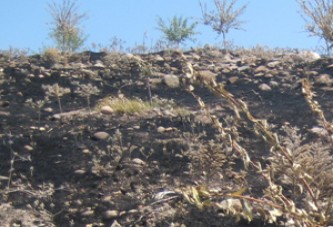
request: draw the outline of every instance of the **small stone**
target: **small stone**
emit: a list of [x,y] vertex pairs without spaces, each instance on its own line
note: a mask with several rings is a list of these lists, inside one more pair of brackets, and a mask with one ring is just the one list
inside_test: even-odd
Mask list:
[[134,158],[132,161],[132,163],[138,165],[142,166],[145,165],[145,162],[142,160],[138,158]]
[[101,113],[106,115],[110,115],[114,113],[114,110],[109,106],[102,106],[100,112],[101,110]]
[[101,62],[97,62],[99,63],[94,64],[94,68],[103,69],[105,68],[104,64],[101,63]]
[[194,60],[198,61],[202,58],[197,54],[194,53],[193,52],[192,57]]
[[48,113],[52,113],[53,112],[53,108],[49,107],[45,108],[42,110]]
[[236,83],[239,79],[239,77],[235,76],[233,76],[229,78],[228,81],[231,85],[232,84]]
[[109,133],[101,131],[102,132],[98,132],[94,133],[93,137],[98,140],[106,140],[110,137]]
[[200,70],[202,71],[198,71],[198,79],[201,79],[203,81],[208,81],[215,80],[217,75],[209,70]]
[[106,219],[112,219],[118,217],[119,213],[117,210],[108,210],[104,212],[103,217]]
[[325,129],[321,127],[314,127],[312,128],[308,131],[312,131],[311,132],[320,136],[326,136],[328,135],[328,131]]
[[83,216],[85,216],[85,217],[94,215],[94,211],[90,209],[88,209],[84,211],[80,214]]
[[273,62],[269,62],[267,65],[269,68],[273,68],[277,67],[280,63],[280,61],[271,61]]
[[166,85],[171,88],[178,88],[180,85],[179,77],[175,75],[169,74],[168,74],[164,76],[163,80]]
[[312,51],[303,51],[297,54],[297,55],[305,61],[309,62],[317,60],[321,58],[320,54],[317,53]]
[[86,171],[82,169],[79,169],[74,171],[75,174],[82,175],[86,173]]
[[328,74],[321,74],[315,78],[315,84],[320,85],[330,85],[332,84],[332,80],[330,75]]
[[91,153],[90,152],[90,150],[86,148],[82,150],[82,153],[87,154]]
[[275,81],[270,81],[269,84],[271,87],[278,87],[279,85],[279,83]]
[[250,66],[249,65],[245,65],[245,66],[238,67],[238,71],[241,71],[239,72],[244,71],[250,69]]
[[123,227],[116,221],[118,220],[115,220],[110,227]]
[[255,69],[255,73],[264,73],[270,70],[265,66],[260,66]]
[[161,133],[165,132],[165,128],[163,126],[159,126],[157,129],[158,132]]
[[26,151],[30,152],[34,150],[32,146],[28,145],[25,145],[24,148]]
[[313,76],[311,77],[316,76],[318,75],[318,72],[316,71],[306,71],[305,74],[307,76]]
[[159,55],[156,55],[154,58],[155,61],[158,62],[164,62],[164,58]]
[[264,83],[260,85],[259,84],[259,89],[263,91],[271,91],[272,89],[270,86]]

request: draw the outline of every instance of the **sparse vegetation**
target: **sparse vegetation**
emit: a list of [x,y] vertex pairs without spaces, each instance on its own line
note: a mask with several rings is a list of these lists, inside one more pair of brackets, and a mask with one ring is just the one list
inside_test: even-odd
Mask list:
[[326,45],[326,51],[329,55],[333,46],[333,0],[297,0],[299,4],[301,9],[301,13],[306,22],[306,31],[310,33],[310,35],[319,37],[319,38],[324,40]]
[[75,0],[61,0],[61,3],[55,2],[49,4],[49,8],[52,18],[52,25],[51,29],[50,36],[55,41],[58,48],[64,53],[70,53],[79,49],[83,45],[86,38],[80,25],[87,16],[87,14],[78,12],[78,7]]
[[[237,220],[244,219],[250,222],[258,216],[269,223],[276,223],[282,216],[286,221],[283,225],[310,226],[328,226],[333,220],[333,208],[332,203],[333,191],[327,188],[327,182],[332,182],[332,173],[333,159],[330,155],[330,146],[321,144],[302,145],[304,141],[301,136],[297,134],[297,129],[284,127],[287,136],[279,139],[277,134],[273,133],[267,121],[256,119],[250,112],[247,104],[236,98],[224,88],[224,85],[212,81],[206,83],[207,88],[216,95],[227,100],[234,112],[235,119],[241,120],[243,125],[247,125],[252,128],[256,135],[260,137],[269,145],[271,154],[269,158],[270,164],[265,166],[259,161],[253,162],[248,150],[240,145],[236,125],[231,127],[224,127],[217,117],[211,114],[200,97],[191,92],[202,108],[211,119],[213,125],[217,128],[226,147],[221,150],[223,159],[220,164],[223,164],[228,151],[232,150],[243,162],[244,171],[258,174],[258,178],[265,179],[267,187],[262,189],[263,197],[254,197],[246,194],[247,188],[241,187],[229,192],[219,191],[210,191],[206,184],[202,187],[193,187],[179,191],[185,200],[201,209],[213,206],[223,209],[227,215],[231,215]],[[302,82],[302,92],[314,113],[318,114],[320,125],[329,132],[328,139],[333,135],[333,125],[327,122],[321,109],[317,102],[313,101],[313,95],[308,80]]]
[[186,40],[191,39],[196,34],[195,29],[197,23],[193,23],[189,24],[189,19],[175,16],[169,21],[168,25],[163,19],[159,17],[158,20],[158,29],[163,33],[165,37],[171,44],[176,45],[177,48],[180,44]]
[[90,96],[91,97],[92,95],[96,95],[101,91],[96,87],[89,83],[90,84],[79,84],[79,86],[75,92],[76,93],[84,97],[86,97],[87,101],[88,109],[89,107],[89,112],[91,112]]
[[62,55],[60,51],[58,49],[54,48],[47,48],[43,51],[42,56],[43,59],[47,64],[52,65],[56,63],[61,61],[62,57]]
[[126,113],[131,114],[138,113],[142,113],[150,109],[152,109],[151,108],[150,104],[139,99],[117,98],[110,97],[101,101],[99,105],[97,106],[104,106],[106,105],[111,107],[115,112],[120,113]]
[[63,112],[61,102],[61,98],[62,96],[71,92],[69,88],[65,88],[58,85],[60,84],[56,83],[52,85],[43,85],[42,87],[44,90],[46,94],[46,99],[48,99],[53,96],[56,97],[58,104],[59,109],[61,113]]
[[[78,50],[83,45],[84,35],[79,26],[87,14],[78,14],[76,1],[62,0],[60,5],[56,1],[49,5],[54,21],[51,35],[59,48],[46,48],[40,56],[27,56],[14,49],[0,57],[0,162],[0,220],[15,209],[17,215],[7,222],[12,226],[32,226],[16,219],[28,218],[20,215],[25,207],[30,217],[38,218],[29,223],[40,223],[41,215],[51,224],[42,226],[95,226],[210,226],[291,226],[324,227],[333,226],[333,166],[332,79],[329,73],[332,69],[333,59],[327,58],[309,62],[304,59],[298,49],[272,49],[258,45],[252,49],[238,48],[223,49],[207,47],[187,51],[169,50],[154,53],[150,51],[163,49],[167,46],[164,41],[148,49],[145,36],[142,43],[130,51],[139,55],[125,53],[124,41],[115,37],[109,46],[93,45],[95,49],[111,53],[97,53],[89,51],[74,54],[66,60],[63,54]],[[246,5],[239,5],[237,0],[213,0],[215,10],[209,11],[204,3],[200,2],[204,23],[223,36],[224,48],[227,48],[227,35],[231,29],[241,29],[243,22],[238,19],[246,11]],[[320,0],[310,1],[299,1],[303,14],[309,21],[307,31],[325,40],[328,53],[333,48],[333,2]],[[177,47],[194,36],[197,23],[189,23],[189,19],[175,16],[168,23],[158,18],[158,28],[165,36],[166,41]]]

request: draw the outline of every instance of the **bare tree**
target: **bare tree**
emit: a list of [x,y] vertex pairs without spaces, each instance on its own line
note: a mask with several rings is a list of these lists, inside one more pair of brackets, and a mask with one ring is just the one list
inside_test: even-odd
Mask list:
[[301,13],[306,23],[305,29],[313,36],[317,36],[325,41],[327,54],[330,54],[331,50],[333,46],[333,0],[297,0],[299,4],[301,9]]
[[222,33],[224,47],[226,47],[226,36],[231,29],[240,30],[242,29],[241,25],[245,22],[239,20],[238,18],[245,12],[247,5],[243,5],[237,8],[236,9],[237,0],[214,0],[215,10],[213,11],[208,11],[206,4],[200,3],[203,19],[204,24],[211,26],[213,30],[217,32],[220,36]]
[[62,0],[60,4],[53,2],[48,5],[53,21],[52,20],[53,27],[51,28],[50,37],[54,39],[59,49],[63,52],[72,52],[76,50],[82,46],[85,40],[85,37],[82,30],[79,26],[83,20],[88,16],[84,13],[80,14],[78,12],[78,8],[76,4],[76,0]]

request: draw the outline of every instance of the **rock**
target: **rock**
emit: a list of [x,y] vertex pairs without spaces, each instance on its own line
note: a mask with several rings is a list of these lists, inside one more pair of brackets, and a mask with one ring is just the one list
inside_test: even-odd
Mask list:
[[273,89],[268,85],[264,83],[259,85],[259,89],[263,91],[269,91]]
[[52,113],[54,111],[53,108],[49,107],[45,108],[44,107],[43,111],[48,113]]
[[203,81],[208,81],[215,80],[217,75],[209,70],[200,70],[202,71],[198,71],[197,74],[197,78]]
[[88,209],[82,212],[81,215],[86,217],[94,215],[94,211],[92,210],[90,209],[92,208],[88,208]]
[[270,68],[274,68],[278,66],[278,64],[279,66],[281,62],[279,61],[274,61],[270,62],[266,65]]
[[231,84],[232,84],[236,83],[239,79],[239,77],[235,76],[231,76],[233,77],[228,78],[228,82]]
[[115,220],[110,227],[123,227],[116,221],[118,220]]
[[321,58],[321,57],[318,53],[311,51],[303,51],[297,54],[297,56],[301,58],[303,60],[309,62],[317,60]]
[[313,77],[318,75],[319,73],[316,71],[306,71],[305,74],[307,76]]
[[319,76],[315,77],[315,84],[320,85],[325,85],[327,86],[332,84],[332,80],[330,75],[328,74],[320,74]]
[[154,59],[153,60],[157,62],[164,62],[165,61],[164,58],[159,55],[154,56]]
[[178,88],[180,85],[180,81],[178,76],[171,74],[166,74],[163,79],[164,82],[168,87],[173,88]]
[[106,115],[110,115],[114,113],[114,110],[109,106],[102,106],[100,111],[101,113]]
[[161,133],[165,132],[165,128],[163,126],[159,126],[157,129],[157,132]]
[[89,149],[86,148],[82,150],[82,153],[87,154],[91,153]]
[[101,131],[99,132],[94,133],[93,138],[97,140],[106,140],[110,137],[109,133]]
[[269,84],[271,87],[278,87],[279,85],[279,83],[275,81],[270,81]]
[[201,58],[198,54],[194,53],[192,55],[193,60],[199,61]]
[[116,218],[117,216],[118,218],[119,212],[116,210],[108,210],[106,211],[105,211],[103,215],[104,219],[108,219],[107,220]]
[[316,126],[312,128],[309,130],[309,131],[320,136],[326,136],[328,135],[328,131],[325,129],[321,127],[316,127]]
[[265,66],[263,65],[261,66],[260,66],[255,69],[255,73],[264,73],[270,70]]
[[134,158],[132,161],[133,164],[142,166],[145,165],[145,162],[142,160],[138,158]]
[[92,66],[96,69],[105,69],[105,65],[103,63],[99,62],[98,62]]
[[87,172],[86,171],[82,169],[77,169],[79,170],[75,170],[74,173],[79,175],[83,175]]
[[86,69],[82,69],[79,71],[85,75],[89,76],[90,77],[97,77],[98,73],[95,71]]
[[239,72],[240,70],[240,72],[250,69],[250,66],[249,65],[245,65],[237,68]]
[[24,148],[26,151],[30,152],[34,150],[34,148],[30,145],[25,145]]

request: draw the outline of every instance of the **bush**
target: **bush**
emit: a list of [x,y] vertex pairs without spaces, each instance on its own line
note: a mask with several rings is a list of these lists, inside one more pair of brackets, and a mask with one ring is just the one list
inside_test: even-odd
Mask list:
[[317,36],[325,41],[327,54],[330,54],[331,50],[333,46],[333,0],[297,0],[301,8],[302,15],[306,22],[306,30],[313,36]]
[[161,18],[158,19],[158,29],[164,33],[165,37],[170,43],[175,44],[178,48],[180,44],[181,43],[188,39],[192,39],[192,37],[196,34],[197,34],[194,30],[197,24],[198,23],[192,23],[188,26],[188,19],[186,18],[184,19],[181,17],[174,16],[170,22],[169,20],[169,25],[167,25],[165,21]]
[[53,27],[51,28],[50,37],[55,40],[57,46],[62,52],[66,53],[75,51],[81,47],[84,43],[85,37],[82,30],[79,26],[83,19],[84,19],[88,16],[85,14],[77,14],[77,6],[75,0],[64,0],[59,4],[55,3],[49,4],[49,8],[53,19]]
[[62,57],[62,56],[59,50],[55,48],[46,48],[43,53],[42,56],[43,60],[48,64],[52,65],[56,63],[61,61]]

